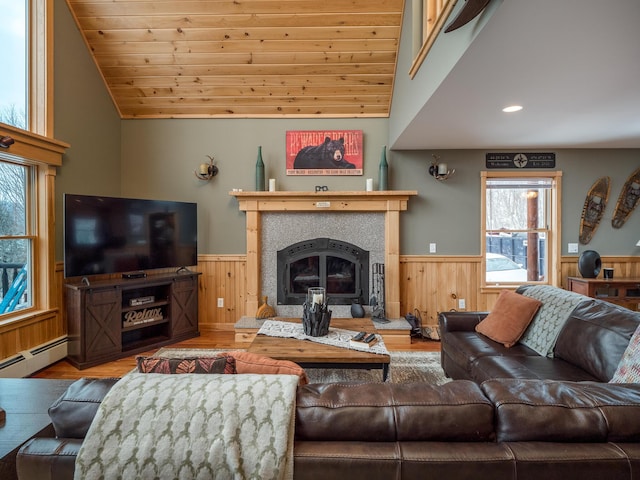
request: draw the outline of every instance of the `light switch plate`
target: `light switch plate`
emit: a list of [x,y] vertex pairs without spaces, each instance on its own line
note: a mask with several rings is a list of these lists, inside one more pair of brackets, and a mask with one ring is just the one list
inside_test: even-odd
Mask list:
[[568,250],[567,248],[568,253],[578,253],[578,243],[568,243]]
[[430,243],[429,246],[429,252],[432,253],[436,253],[436,243]]

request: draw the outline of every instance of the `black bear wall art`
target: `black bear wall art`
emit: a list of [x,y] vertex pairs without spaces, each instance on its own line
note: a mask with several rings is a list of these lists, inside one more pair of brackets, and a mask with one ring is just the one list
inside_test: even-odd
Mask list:
[[286,131],[287,175],[363,175],[362,130],[334,130],[330,131]]

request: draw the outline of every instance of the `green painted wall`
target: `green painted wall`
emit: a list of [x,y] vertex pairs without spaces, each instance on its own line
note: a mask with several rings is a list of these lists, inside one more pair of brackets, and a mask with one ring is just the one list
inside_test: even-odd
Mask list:
[[[485,150],[445,150],[441,151],[413,151],[393,152],[393,189],[417,189],[420,197],[410,202],[410,208],[401,218],[401,253],[406,254],[427,254],[429,243],[437,243],[437,254],[452,255],[480,254],[481,240],[480,203],[480,172],[485,170]],[[562,172],[562,252],[567,255],[567,242],[578,243],[580,217],[587,192],[595,180],[606,175],[611,177],[611,193],[605,215],[597,232],[588,246],[579,245],[579,251],[594,249],[602,254],[613,255],[640,255],[640,247],[634,246],[640,238],[640,212],[635,212],[621,229],[616,230],[611,227],[611,219],[619,193],[628,176],[640,166],[640,149],[616,149],[612,150],[590,149],[543,150],[556,152],[556,168]],[[446,181],[438,182],[427,174],[434,153],[441,157],[441,161],[456,169],[456,173]]]
[[[128,196],[197,202],[199,214],[199,253],[242,254],[246,253],[245,216],[238,209],[237,200],[228,194],[232,189],[255,190],[255,167],[258,146],[262,146],[266,178],[275,178],[278,190],[314,190],[316,185],[325,185],[331,190],[365,190],[365,178],[373,178],[376,186],[380,154],[387,137],[387,119],[327,119],[309,120],[301,119],[177,120],[127,120],[122,122],[122,194]],[[363,130],[364,176],[337,176],[287,177],[285,169],[285,135],[287,130],[318,130],[322,129]],[[193,173],[199,164],[207,160],[206,155],[214,156],[221,172],[209,182],[198,180]]]

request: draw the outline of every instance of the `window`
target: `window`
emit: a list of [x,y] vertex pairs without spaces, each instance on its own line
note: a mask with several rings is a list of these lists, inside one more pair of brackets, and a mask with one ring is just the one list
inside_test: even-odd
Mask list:
[[33,277],[31,259],[33,238],[29,212],[32,203],[29,195],[30,189],[31,167],[12,163],[0,157],[0,176],[3,180],[3,186],[0,192],[0,315],[32,307],[31,281]]
[[519,170],[517,173],[505,172],[490,173],[482,171],[482,199],[483,225],[482,238],[484,246],[483,267],[483,282],[486,287],[524,284],[533,282],[555,284],[558,274],[553,267],[558,248],[558,203],[561,173],[557,172],[550,173],[536,172],[524,175]]
[[0,43],[5,60],[13,66],[0,74],[0,136],[13,138],[14,143],[0,150],[0,299],[0,336],[11,331],[11,348],[27,345],[34,340],[16,337],[14,326],[23,320],[31,326],[35,326],[39,320],[48,321],[57,306],[54,253],[55,210],[54,205],[54,181],[57,167],[62,164],[62,155],[69,145],[47,137],[53,130],[52,103],[52,20],[53,2],[46,0],[0,0],[3,16],[3,27],[0,33]]
[[0,8],[3,12],[2,27],[0,31],[0,45],[2,45],[3,64],[6,66],[11,65],[10,69],[3,67],[3,73],[0,78],[0,121],[19,128],[26,129],[27,125],[27,104],[28,80],[27,66],[28,62],[27,39],[27,28],[28,24],[27,11],[27,0],[0,0]]

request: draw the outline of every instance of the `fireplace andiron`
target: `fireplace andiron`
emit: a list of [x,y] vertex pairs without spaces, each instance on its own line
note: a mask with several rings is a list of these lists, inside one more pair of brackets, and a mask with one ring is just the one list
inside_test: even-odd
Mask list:
[[313,287],[308,289],[307,298],[303,305],[303,313],[302,322],[305,335],[316,337],[328,335],[332,311],[327,308],[328,300],[324,287]]

